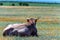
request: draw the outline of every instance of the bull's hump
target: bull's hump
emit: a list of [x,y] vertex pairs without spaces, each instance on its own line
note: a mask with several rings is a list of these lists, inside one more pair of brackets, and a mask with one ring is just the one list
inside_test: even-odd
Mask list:
[[12,24],[11,24],[7,26],[3,31],[7,30],[11,28],[12,28]]

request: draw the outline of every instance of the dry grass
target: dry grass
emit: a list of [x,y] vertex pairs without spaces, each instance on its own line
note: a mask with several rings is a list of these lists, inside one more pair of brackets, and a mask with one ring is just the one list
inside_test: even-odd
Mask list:
[[[35,7],[35,6],[33,6],[31,7],[31,6],[25,6],[23,7],[23,6],[19,6],[17,7],[17,6],[15,6],[13,7],[13,6],[0,6],[1,10],[0,10],[1,12],[0,13],[2,16],[0,16],[0,31],[1,33],[0,33],[0,40],[58,40],[58,38],[56,39],[56,38],[53,38],[52,37],[50,38],[50,36],[54,36],[55,37],[55,36],[60,36],[60,25],[56,25],[56,26],[54,26],[56,23],[59,24],[60,23],[60,19],[59,18],[60,18],[60,16],[56,15],[60,13],[60,10],[59,11],[60,7],[58,8],[57,7],[42,7],[41,5],[40,7]],[[38,20],[38,22],[37,22],[37,29],[38,29],[38,33],[39,35],[42,35],[37,38],[36,37],[31,37],[30,38],[28,37],[28,39],[27,39],[27,37],[26,38],[21,38],[20,36],[18,39],[17,37],[4,37],[2,36],[2,32],[5,27],[4,26],[1,26],[1,22],[3,22],[2,24],[4,23],[5,26],[8,24],[8,22],[26,22],[26,19],[27,17],[35,17],[36,18],[37,17],[43,16]],[[40,22],[47,22],[47,24],[39,24]],[[11,15],[12,14],[12,17],[7,15],[9,13]],[[13,15],[19,14],[17,15],[17,16],[13,16]],[[53,23],[52,26],[50,24]],[[20,16],[22,14],[23,16]],[[54,15],[54,16],[51,16],[51,15]],[[34,10],[33,12],[32,10]],[[31,13],[30,15],[29,13]],[[4,17],[3,15],[5,15]],[[52,20],[51,18],[53,18]],[[4,22],[6,22],[6,24]],[[45,15],[46,12],[46,15]],[[13,10],[11,11],[11,10]],[[56,14],[56,13],[58,13]],[[49,14],[47,15],[47,14]],[[46,37],[46,36],[48,36]],[[4,11],[4,12],[3,12]],[[28,13],[28,14],[27,14]],[[24,15],[25,14],[25,15]],[[6,15],[7,15],[7,16]],[[19,15],[19,16],[18,15]],[[45,16],[44,15],[45,15]],[[50,15],[50,16],[49,16]],[[26,17],[25,17],[26,16]],[[42,25],[42,26],[41,26]],[[60,39],[59,40],[60,40]]]
[[[26,22],[26,18],[22,17],[11,17],[13,18],[9,17],[0,17],[0,21],[13,21],[11,22],[16,21]],[[48,24],[53,23],[59,23],[60,21],[59,19],[51,19],[47,18],[49,19],[46,18],[44,19],[39,19],[38,22],[47,22]]]

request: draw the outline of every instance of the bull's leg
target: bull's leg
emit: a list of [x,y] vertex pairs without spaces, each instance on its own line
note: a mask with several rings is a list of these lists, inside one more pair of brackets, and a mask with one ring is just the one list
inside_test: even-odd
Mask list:
[[38,30],[34,30],[31,32],[31,36],[38,36],[37,31]]
[[29,30],[24,31],[26,32],[19,32],[19,36],[23,36],[21,37],[27,36],[31,36],[31,34]]
[[23,37],[26,36],[30,36],[29,32],[28,34],[26,33],[19,33],[18,37],[19,36]]
[[22,37],[26,36],[30,36],[30,32],[27,31],[23,32],[18,32],[17,30],[10,33],[12,34],[10,35],[15,36],[20,36]]
[[19,35],[17,30],[13,32],[11,32],[12,36],[18,36]]
[[11,28],[3,32],[3,36],[10,36],[12,31],[15,29]]
[[38,36],[36,32],[32,32],[31,35],[34,36]]

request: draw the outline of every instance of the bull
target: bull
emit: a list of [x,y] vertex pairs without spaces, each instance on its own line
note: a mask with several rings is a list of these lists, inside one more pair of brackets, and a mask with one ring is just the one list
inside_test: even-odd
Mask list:
[[19,24],[11,24],[6,27],[3,31],[3,36],[38,36],[36,25],[36,23],[38,19],[32,18],[28,18],[27,21],[27,23]]

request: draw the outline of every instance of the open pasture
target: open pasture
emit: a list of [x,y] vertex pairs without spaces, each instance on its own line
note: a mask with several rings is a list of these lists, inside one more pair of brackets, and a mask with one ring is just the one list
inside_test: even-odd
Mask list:
[[[51,7],[37,6],[17,6],[19,7],[15,6],[0,6],[0,40],[60,40],[60,7],[56,7],[50,6]],[[31,18],[32,17],[36,18],[39,17],[39,19],[36,26],[37,26],[38,33],[39,37],[3,37],[2,34],[3,29],[9,24],[18,23],[22,23],[26,22],[26,18]]]

